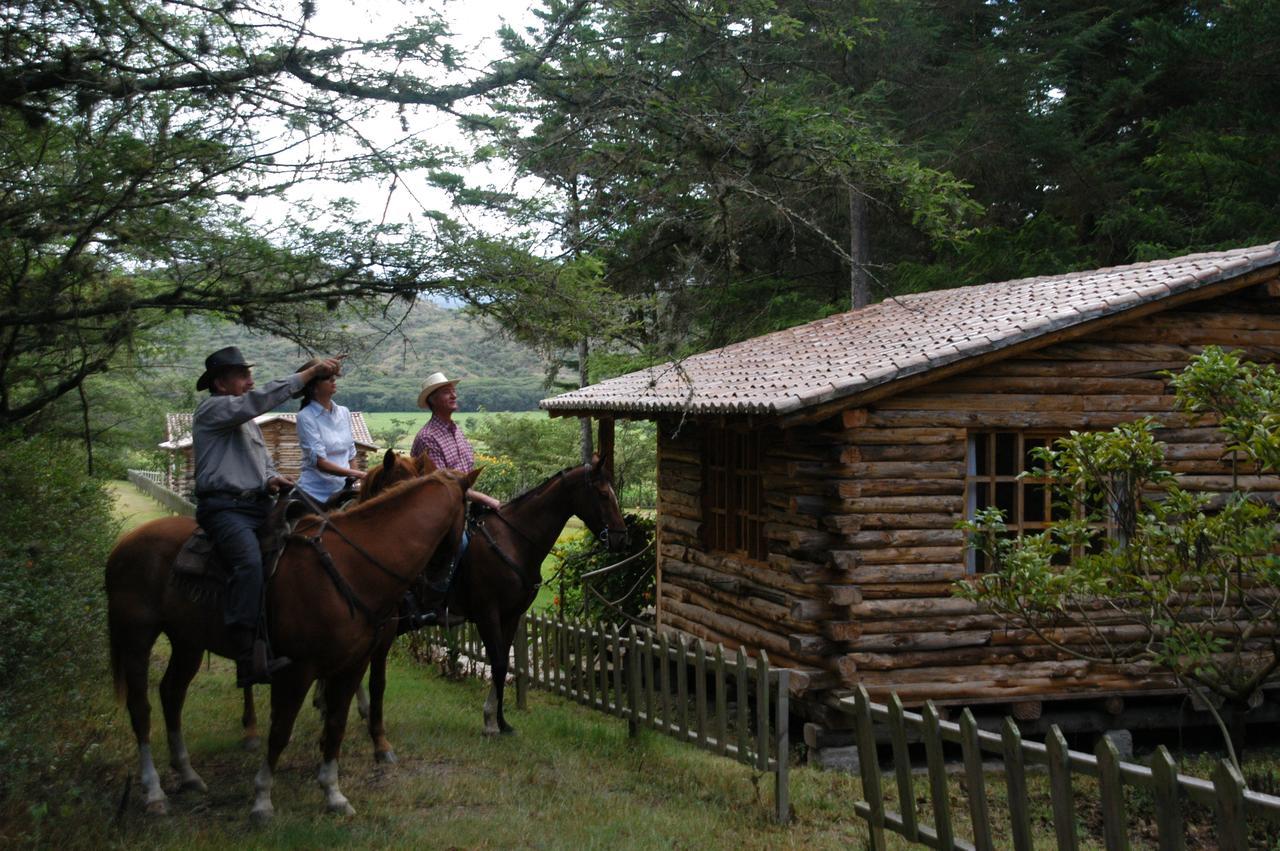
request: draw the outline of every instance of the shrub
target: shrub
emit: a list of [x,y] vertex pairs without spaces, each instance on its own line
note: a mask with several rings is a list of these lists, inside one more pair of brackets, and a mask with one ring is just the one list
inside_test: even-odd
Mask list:
[[0,683],[0,763],[7,767],[0,777],[0,801],[6,799],[26,769],[54,764],[50,754],[58,745],[50,732],[60,719],[80,719],[87,693],[99,691],[106,672],[105,596],[102,589],[102,569],[118,529],[105,488],[85,474],[85,459],[78,448],[46,438],[21,439],[14,436],[0,442],[0,478],[7,486],[0,490]]
[[[587,531],[556,546],[552,554],[560,559],[563,583],[558,585],[554,606],[566,616],[623,625],[627,619],[618,610],[629,616],[645,620],[645,610],[652,606],[655,586],[656,560],[653,546],[655,523],[652,519],[626,515],[629,543],[623,552],[609,552]],[[614,571],[591,580],[591,587],[615,606],[606,605],[594,594],[584,593],[582,575],[625,560],[634,555],[639,555],[635,560]]]

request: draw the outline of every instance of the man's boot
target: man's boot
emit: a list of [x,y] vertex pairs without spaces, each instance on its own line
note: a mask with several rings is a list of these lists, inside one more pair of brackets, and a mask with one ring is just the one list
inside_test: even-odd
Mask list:
[[236,656],[237,687],[243,688],[256,684],[269,684],[273,674],[291,663],[287,657],[270,657],[265,639],[255,639],[255,631],[249,627],[237,626],[231,628],[231,635]]

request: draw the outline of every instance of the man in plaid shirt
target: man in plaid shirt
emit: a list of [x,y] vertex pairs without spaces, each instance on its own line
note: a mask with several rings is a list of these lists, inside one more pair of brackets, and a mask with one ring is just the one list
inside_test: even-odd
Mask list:
[[[411,449],[411,457],[417,457],[425,453],[438,469],[451,469],[466,473],[474,469],[474,455],[472,447],[460,428],[451,418],[458,409],[456,387],[456,380],[448,380],[442,372],[435,372],[426,380],[418,398],[418,407],[432,411],[432,417],[416,436]],[[500,501],[488,495],[470,488],[466,495],[467,499],[494,509],[500,508]]]

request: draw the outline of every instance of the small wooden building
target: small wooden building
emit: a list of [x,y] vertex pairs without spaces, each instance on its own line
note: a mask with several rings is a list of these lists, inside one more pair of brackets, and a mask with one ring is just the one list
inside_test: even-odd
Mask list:
[[[189,413],[168,413],[166,417],[166,440],[158,445],[169,453],[169,461],[166,471],[166,487],[190,499],[194,498],[194,466],[191,428],[193,415]],[[297,438],[296,412],[281,413],[271,412],[256,418],[278,473],[296,479],[301,471],[301,449]],[[356,448],[355,468],[365,470],[368,466],[368,454],[379,452],[379,447],[373,442],[362,412],[351,412],[351,425]]]
[[[1163,423],[1169,458],[1184,487],[1225,492],[1232,483],[1215,428],[1195,427],[1175,412],[1164,370],[1178,370],[1208,343],[1239,350],[1260,363],[1280,360],[1280,243],[1127,266],[908,295],[618,378],[542,401],[551,415],[654,419],[658,422],[658,625],[729,647],[765,648],[774,662],[793,668],[802,706],[831,703],[861,683],[878,699],[895,690],[905,703],[1042,705],[1043,701],[1168,693],[1175,683],[1143,666],[1115,668],[1072,659],[952,594],[954,582],[979,569],[955,525],[987,504],[1003,508],[1015,529],[1040,530],[1051,516],[1047,489],[1017,477],[1029,465],[1028,450],[1073,430],[1104,429],[1149,413]],[[1252,489],[1280,497],[1280,478],[1244,477]]]

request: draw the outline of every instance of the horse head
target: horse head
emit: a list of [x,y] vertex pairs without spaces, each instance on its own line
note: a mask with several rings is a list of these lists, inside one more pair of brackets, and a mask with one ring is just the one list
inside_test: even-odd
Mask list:
[[575,514],[583,521],[596,537],[612,551],[623,549],[628,543],[628,529],[615,494],[609,465],[596,455],[590,463],[581,468],[584,487],[575,489]]
[[414,458],[396,453],[394,449],[388,449],[384,455],[382,464],[369,470],[359,495],[358,502],[364,502],[376,495],[385,491],[394,484],[435,472],[436,468],[426,454]]

